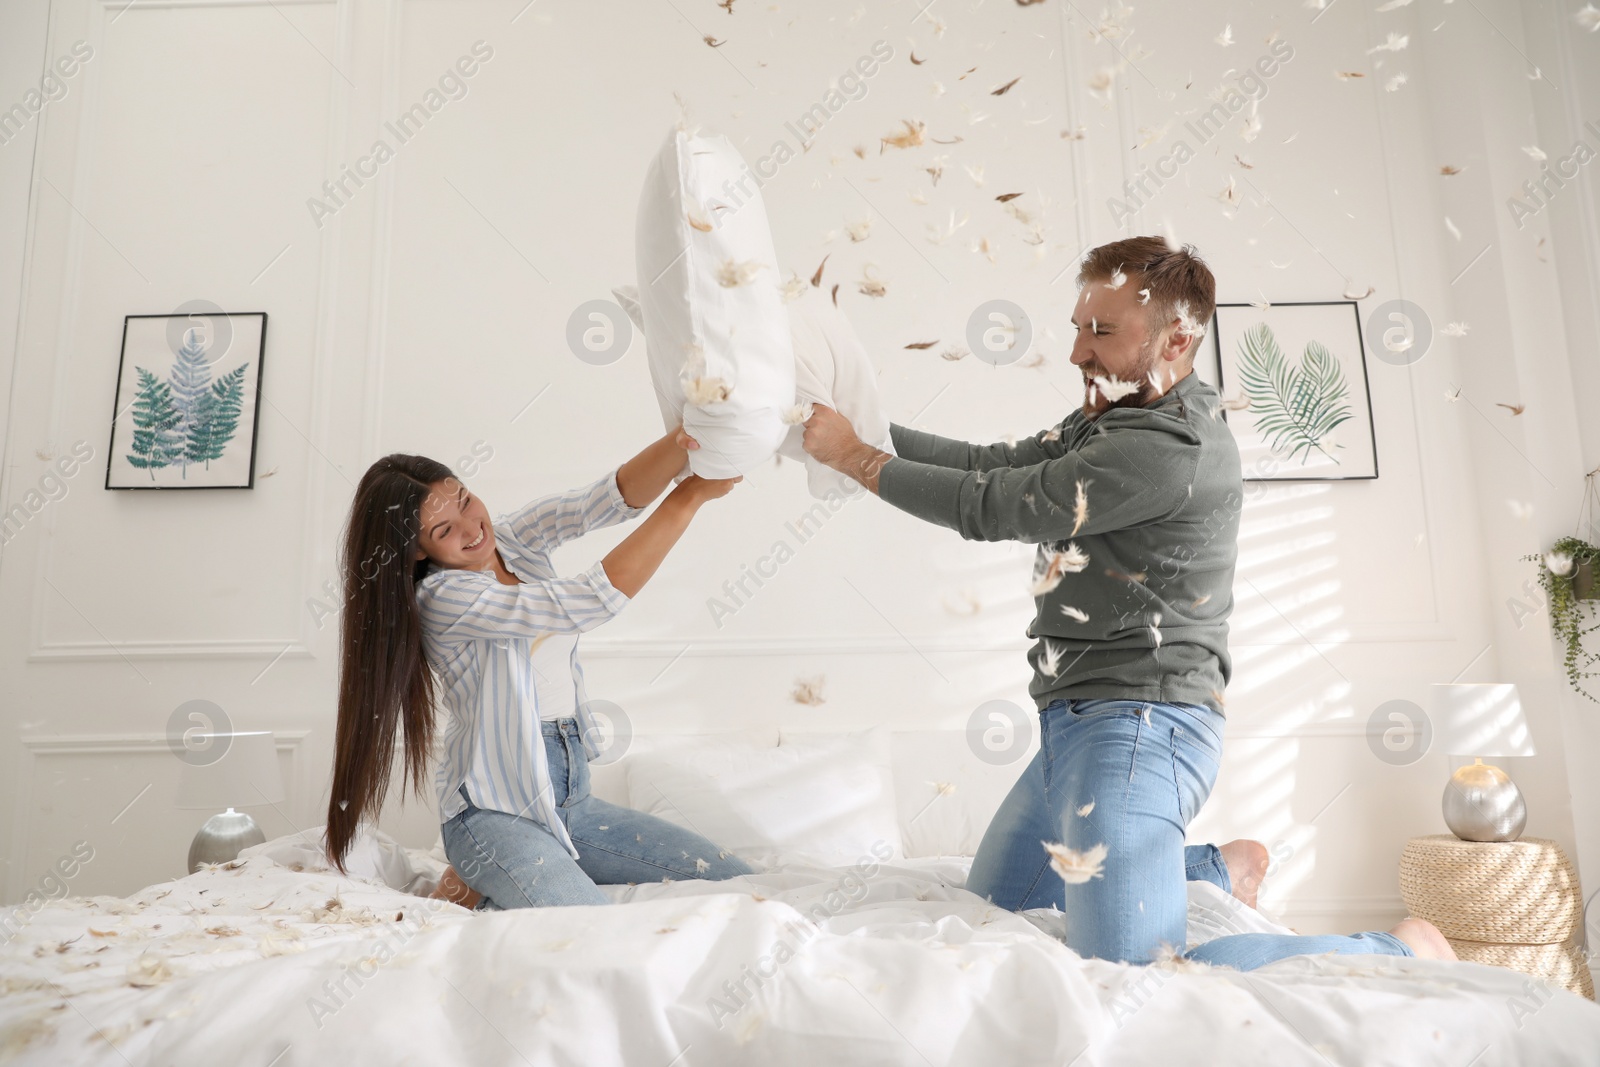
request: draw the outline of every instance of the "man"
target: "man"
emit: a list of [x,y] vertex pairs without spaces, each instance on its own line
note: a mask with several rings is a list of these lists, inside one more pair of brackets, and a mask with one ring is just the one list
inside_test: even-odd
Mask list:
[[[1054,905],[1067,913],[1068,945],[1085,956],[1141,963],[1186,946],[1186,872],[1229,888],[1230,877],[1214,845],[1185,850],[1184,831],[1211,791],[1221,758],[1224,692],[1232,671],[1226,640],[1243,492],[1239,455],[1213,389],[1193,374],[1194,355],[1215,307],[1215,279],[1189,245],[1174,251],[1159,237],[1136,237],[1092,249],[1080,265],[1071,362],[1084,374],[1085,403],[1060,423],[1014,445],[977,446],[892,425],[896,458],[860,442],[843,416],[820,405],[806,425],[805,450],[904,511],[975,540],[1036,542],[1031,694],[1039,708],[1042,744],[989,825],[972,866],[967,888],[1012,911]],[[1235,936],[1208,942],[1190,956],[1246,969],[1289,955],[1333,952],[1455,957],[1436,928],[1409,918],[1391,931],[1340,937]]]

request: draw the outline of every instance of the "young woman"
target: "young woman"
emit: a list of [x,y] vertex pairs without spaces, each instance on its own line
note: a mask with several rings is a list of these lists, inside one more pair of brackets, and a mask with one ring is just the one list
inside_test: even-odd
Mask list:
[[638,516],[670,483],[695,441],[671,432],[588,487],[542,497],[492,523],[485,505],[443,465],[421,456],[390,454],[369,467],[356,490],[341,556],[345,585],[335,766],[326,833],[329,857],[340,871],[361,819],[382,809],[396,744],[403,747],[403,773],[418,794],[434,740],[435,692],[451,712],[436,778],[446,854],[451,864],[439,892],[466,903],[459,882],[483,897],[481,908],[607,903],[597,885],[685,878],[723,879],[751,871],[748,865],[698,834],[589,795],[589,758],[598,754],[595,724],[587,709],[576,636],[615,617],[650,578],[703,503],[727,493],[738,479],[715,481],[689,476],[616,548],[576,578],[556,575],[549,555],[561,542]]

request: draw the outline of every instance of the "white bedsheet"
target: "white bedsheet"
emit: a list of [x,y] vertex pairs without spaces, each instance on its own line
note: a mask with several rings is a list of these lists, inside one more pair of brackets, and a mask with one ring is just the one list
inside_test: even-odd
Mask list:
[[0,1061],[49,1065],[266,1064],[637,1064],[654,1067],[724,1064],[974,1064],[983,1067],[1037,1064],[1445,1065],[1600,1064],[1600,1007],[1500,968],[1381,957],[1296,958],[1248,974],[1183,965],[1136,968],[1080,958],[1034,925],[948,883],[964,881],[967,860],[903,860],[858,883],[847,869],[791,864],[725,883],[688,882],[613,888],[622,905],[474,913],[371,882],[288,868],[259,853],[237,864],[150,887],[129,898],[72,898],[47,905],[0,954]]

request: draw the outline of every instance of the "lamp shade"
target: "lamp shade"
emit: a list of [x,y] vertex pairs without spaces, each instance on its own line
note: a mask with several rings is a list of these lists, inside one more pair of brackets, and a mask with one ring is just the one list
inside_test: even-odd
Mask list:
[[175,802],[177,808],[215,810],[280,802],[285,798],[273,733],[267,731],[201,735],[222,751],[220,757],[208,762],[185,762],[182,772]]
[[1478,757],[1507,757],[1536,755],[1536,749],[1515,684],[1435,684],[1431,686],[1431,712],[1435,743],[1440,750],[1450,755]]

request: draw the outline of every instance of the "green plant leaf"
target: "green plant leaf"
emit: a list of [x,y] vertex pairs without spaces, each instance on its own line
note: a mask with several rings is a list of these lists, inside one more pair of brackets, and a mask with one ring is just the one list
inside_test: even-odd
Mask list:
[[1353,417],[1348,390],[1338,359],[1325,346],[1314,340],[1308,343],[1299,365],[1292,365],[1280,349],[1269,325],[1259,322],[1246,330],[1241,340],[1238,365],[1243,390],[1249,399],[1254,428],[1263,434],[1271,451],[1286,454],[1291,461],[1314,449],[1338,463],[1338,458],[1322,447],[1322,441],[1334,429]]

